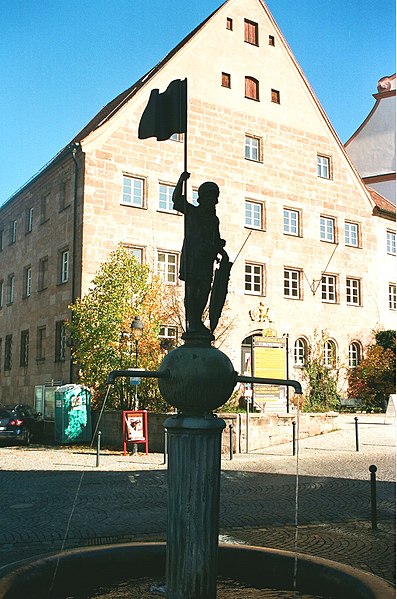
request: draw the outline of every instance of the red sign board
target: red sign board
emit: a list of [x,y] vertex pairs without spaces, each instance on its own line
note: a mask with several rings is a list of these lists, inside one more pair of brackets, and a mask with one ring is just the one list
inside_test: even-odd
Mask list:
[[123,443],[124,455],[126,455],[126,451],[127,443],[144,444],[146,454],[148,454],[148,418],[146,410],[138,410],[136,411],[122,411],[122,417]]

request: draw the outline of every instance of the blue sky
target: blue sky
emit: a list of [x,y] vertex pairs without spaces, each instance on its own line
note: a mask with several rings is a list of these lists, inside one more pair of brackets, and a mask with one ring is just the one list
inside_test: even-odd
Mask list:
[[[221,4],[221,0],[84,0],[75,3],[69,0],[1,0],[0,37],[0,205],[43,166],[78,132],[99,109],[153,66],[187,34]],[[268,0],[267,4],[341,139],[344,143],[361,123],[373,107],[378,78],[395,73],[395,0]]]

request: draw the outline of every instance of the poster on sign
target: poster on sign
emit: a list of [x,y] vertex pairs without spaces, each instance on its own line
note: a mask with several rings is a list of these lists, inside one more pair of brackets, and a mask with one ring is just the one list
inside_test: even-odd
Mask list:
[[147,410],[138,410],[136,411],[123,411],[123,421],[122,425],[123,429],[123,437],[124,455],[126,455],[126,451],[127,443],[144,444],[145,446],[146,454],[148,454],[148,429]]

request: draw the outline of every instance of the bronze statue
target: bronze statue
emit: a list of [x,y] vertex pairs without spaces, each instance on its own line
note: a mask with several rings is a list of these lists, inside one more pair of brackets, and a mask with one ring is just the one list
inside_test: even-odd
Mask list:
[[[215,206],[218,202],[219,188],[215,182],[205,182],[198,188],[198,207],[188,202],[182,190],[184,184],[191,175],[187,172],[183,172],[180,176],[173,194],[174,209],[185,214],[185,235],[181,255],[181,260],[179,278],[185,281],[185,304],[187,328],[186,333],[210,337],[218,322],[223,305],[226,297],[227,287],[231,264],[224,249],[225,240],[221,239],[219,229],[219,220],[216,214]],[[210,315],[211,331],[202,323],[202,316],[208,300],[211,289]],[[213,284],[214,262],[220,264]]]

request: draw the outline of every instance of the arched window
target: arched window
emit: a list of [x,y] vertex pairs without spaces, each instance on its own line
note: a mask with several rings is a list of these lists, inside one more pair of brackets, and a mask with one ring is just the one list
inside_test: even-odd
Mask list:
[[303,338],[299,338],[295,341],[294,348],[294,366],[301,367],[305,366],[307,361],[307,341]]
[[336,365],[336,345],[334,341],[332,340],[327,340],[324,344],[324,365],[329,368],[334,368]]
[[245,77],[245,97],[251,99],[258,101],[259,101],[259,81],[252,77],[247,77],[249,76]]
[[352,342],[349,346],[349,367],[355,367],[360,363],[362,355],[361,346],[358,342]]

